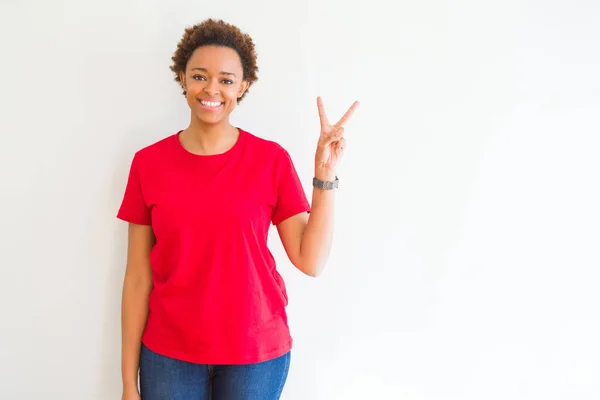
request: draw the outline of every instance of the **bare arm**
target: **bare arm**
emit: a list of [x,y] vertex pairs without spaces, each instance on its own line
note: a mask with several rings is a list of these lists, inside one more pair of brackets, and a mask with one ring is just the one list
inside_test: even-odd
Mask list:
[[[313,188],[311,208],[310,214],[302,213],[282,221],[277,227],[280,238],[288,256],[293,265],[308,276],[317,277],[323,270],[330,252],[333,238],[334,212],[334,205],[335,191]],[[318,168],[315,173],[316,177],[322,180],[335,180],[335,174]]]
[[149,259],[150,251],[154,243],[155,239],[151,226],[129,224],[128,237],[127,264],[123,287],[122,304],[122,370],[123,392],[137,391],[138,383],[139,360],[141,347],[141,339],[148,315],[148,299],[152,286],[152,277]]
[[[322,272],[330,252],[333,238],[334,190],[325,190],[313,188],[312,202],[310,216],[305,213],[288,218],[277,225],[278,232],[288,256],[293,264],[300,270],[310,276],[316,277]],[[324,181],[333,181],[335,177],[335,169],[343,153],[345,145],[344,130],[343,126],[348,120],[360,103],[355,102],[339,121],[334,125],[329,124],[321,98],[317,98],[317,102],[321,126],[321,132],[315,156],[315,177]]]

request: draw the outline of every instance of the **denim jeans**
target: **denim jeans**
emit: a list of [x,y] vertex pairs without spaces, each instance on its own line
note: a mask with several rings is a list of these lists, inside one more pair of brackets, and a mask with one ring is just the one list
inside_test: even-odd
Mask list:
[[290,364],[291,352],[274,359],[259,363],[239,365],[212,365],[191,363],[171,358],[155,353],[142,344],[140,360],[140,383],[142,400],[279,400],[286,380]]

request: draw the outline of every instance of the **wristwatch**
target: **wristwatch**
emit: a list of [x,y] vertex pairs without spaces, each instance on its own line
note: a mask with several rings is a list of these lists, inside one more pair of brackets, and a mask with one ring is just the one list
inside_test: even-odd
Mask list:
[[315,177],[313,179],[313,187],[320,189],[327,190],[331,190],[337,188],[339,184],[339,180],[337,176],[336,176],[334,181],[323,181]]

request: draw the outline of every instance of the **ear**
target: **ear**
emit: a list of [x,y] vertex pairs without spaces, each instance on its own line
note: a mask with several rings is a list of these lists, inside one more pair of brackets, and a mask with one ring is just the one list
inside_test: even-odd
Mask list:
[[238,99],[242,97],[242,95],[246,92],[250,85],[248,81],[244,80],[241,85],[240,90],[237,97],[238,97]]
[[184,90],[187,90],[187,87],[185,73],[182,71],[180,71],[179,76],[181,83],[182,86]]

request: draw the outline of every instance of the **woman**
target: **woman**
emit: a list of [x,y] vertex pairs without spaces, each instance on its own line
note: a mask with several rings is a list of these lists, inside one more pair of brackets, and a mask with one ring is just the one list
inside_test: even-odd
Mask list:
[[[126,189],[117,217],[129,223],[127,264],[122,301],[122,354],[123,400],[251,399],[278,400],[288,373],[292,343],[285,310],[287,299],[285,286],[267,246],[267,235],[270,224],[275,225],[289,259],[303,273],[316,277],[322,270],[331,246],[334,189],[337,185],[335,168],[344,149],[343,126],[358,104],[354,104],[336,125],[328,123],[321,99],[317,101],[321,124],[315,159],[315,175],[311,209],[288,152],[276,143],[263,139],[230,124],[229,116],[257,79],[256,53],[252,39],[230,23],[209,19],[186,30],[173,57],[172,69],[191,110],[191,120],[188,127],[136,152],[132,162]],[[141,389],[138,393],[138,370]]]

